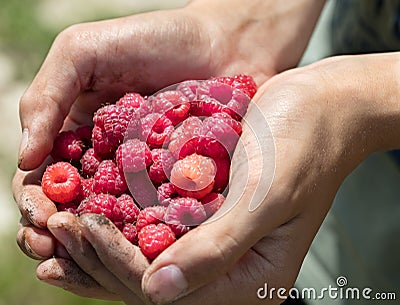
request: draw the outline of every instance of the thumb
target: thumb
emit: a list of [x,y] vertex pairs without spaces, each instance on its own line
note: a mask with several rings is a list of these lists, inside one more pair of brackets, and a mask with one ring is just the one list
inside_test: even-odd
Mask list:
[[61,52],[60,43],[55,43],[50,51],[48,56],[34,80],[23,96],[20,101],[20,116],[22,131],[22,138],[19,151],[18,164],[19,168],[23,170],[31,170],[37,168],[51,152],[54,139],[63,125],[64,121],[70,110],[71,106],[78,96],[81,89],[79,78],[73,64],[66,56],[68,56],[67,51]]

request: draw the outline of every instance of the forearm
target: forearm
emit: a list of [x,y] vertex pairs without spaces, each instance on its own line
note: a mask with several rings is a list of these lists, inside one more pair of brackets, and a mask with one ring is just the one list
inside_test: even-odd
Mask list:
[[251,1],[235,0],[223,0],[219,1],[209,0],[192,0],[185,9],[191,10],[198,15],[208,17],[211,29],[217,33],[211,37],[224,37],[223,41],[214,41],[213,44],[229,44],[230,54],[218,54],[218,50],[227,50],[223,47],[216,47],[214,56],[220,56],[220,65],[229,65],[232,60],[240,62],[251,60],[248,65],[258,65],[262,64],[266,67],[274,66],[275,71],[266,71],[267,75],[274,74],[297,65],[307,45],[317,20],[325,3],[323,0],[303,0],[295,1],[255,0]]

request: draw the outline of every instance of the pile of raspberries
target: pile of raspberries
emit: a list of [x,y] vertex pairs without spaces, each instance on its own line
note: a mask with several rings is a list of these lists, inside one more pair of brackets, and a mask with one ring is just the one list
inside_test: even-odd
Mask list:
[[57,206],[58,211],[67,211],[79,216],[86,213],[94,213],[103,215],[113,222],[129,241],[139,246],[144,255],[151,261],[178,238],[213,215],[221,206],[224,201],[228,186],[231,157],[242,131],[241,121],[257,88],[253,78],[244,74],[231,77],[220,77],[203,81],[189,80],[163,90],[147,98],[137,93],[127,93],[114,104],[105,105],[94,113],[92,126],[83,126],[75,130],[60,132],[54,142],[51,156],[54,161],[44,172],[41,183],[43,191]]

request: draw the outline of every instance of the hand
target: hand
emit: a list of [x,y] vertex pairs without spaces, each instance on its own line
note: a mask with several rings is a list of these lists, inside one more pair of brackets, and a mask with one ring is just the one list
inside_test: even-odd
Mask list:
[[[52,237],[45,228],[47,219],[56,212],[55,205],[44,196],[38,183],[46,163],[45,158],[50,152],[54,138],[60,130],[91,122],[91,113],[103,103],[114,100],[127,91],[152,92],[162,87],[181,80],[239,73],[250,73],[260,82],[283,70],[296,65],[306,45],[323,3],[315,0],[306,0],[287,5],[278,4],[274,1],[256,1],[250,5],[242,1],[193,1],[184,9],[172,11],[156,12],[107,21],[77,25],[69,28],[58,36],[39,72],[21,100],[20,111],[23,132],[18,169],[13,182],[14,196],[23,216],[17,240],[22,250],[33,258],[44,259],[55,254],[69,259],[68,253]],[[293,28],[291,35],[286,33],[288,28]],[[287,39],[283,39],[282,32],[287,34]],[[292,52],[284,52],[289,47]],[[34,170],[27,173],[21,170]]]
[[[142,285],[143,293],[157,304],[166,304],[174,299],[176,304],[257,304],[267,302],[257,298],[257,291],[267,283],[269,287],[289,289],[293,285],[304,257],[342,181],[362,160],[375,151],[392,149],[400,146],[398,131],[400,127],[400,119],[398,84],[399,75],[397,65],[400,53],[332,58],[309,66],[280,74],[266,83],[255,97],[255,101],[269,125],[271,132],[259,132],[263,122],[253,120],[260,114],[255,106],[249,110],[242,137],[245,150],[238,147],[233,162],[231,190],[223,207],[231,206],[231,210],[222,217],[189,232],[167,249],[148,268],[137,247],[130,245],[116,229],[101,217],[94,215],[82,215],[79,223],[64,231],[75,232],[76,228],[92,246],[98,257],[96,268],[113,273],[110,281],[88,268],[92,263],[90,259],[74,258],[81,268],[107,288],[110,284],[142,294],[139,283],[143,273]],[[50,231],[67,247],[68,252],[79,256],[73,234],[68,233],[68,239],[61,238],[58,229],[72,223],[64,214],[60,213],[49,218]],[[275,172],[270,190],[268,183],[257,188],[257,183],[263,175],[263,156],[273,155],[275,150]],[[252,198],[262,199],[255,211],[249,212],[249,203],[253,203]],[[245,176],[249,178],[240,198],[237,192]],[[275,293],[271,305],[282,302]],[[243,162],[243,154],[246,150],[249,163]],[[128,304],[136,304],[128,298],[121,297]],[[258,146],[256,137],[266,145],[262,147]],[[271,134],[276,145],[271,145]],[[247,166],[252,170],[248,176]]]

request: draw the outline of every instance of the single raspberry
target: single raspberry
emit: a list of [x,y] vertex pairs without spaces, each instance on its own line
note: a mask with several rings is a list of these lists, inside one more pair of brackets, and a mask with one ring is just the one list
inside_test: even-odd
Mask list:
[[214,100],[218,101],[221,105],[225,105],[232,99],[233,95],[234,88],[227,84],[223,83],[220,82],[214,79],[210,79],[212,80],[207,80],[202,83],[197,92],[198,93],[198,97],[200,100],[204,100],[208,98],[214,99]]
[[172,124],[171,120],[164,115],[159,114],[155,113],[151,113],[145,117],[140,120],[140,127],[139,138],[144,141],[148,144],[150,148],[154,148],[161,147],[168,145],[171,135],[174,130],[174,126]]
[[210,116],[214,113],[222,112],[222,111],[224,107],[220,102],[213,98],[209,97],[204,97],[201,99],[197,99],[191,102],[190,109],[190,115],[195,116],[201,117],[204,116]]
[[54,141],[53,148],[51,153],[52,157],[56,160],[71,161],[78,161],[81,157],[83,153],[84,144],[78,135],[73,131],[63,131],[58,134]]
[[92,145],[94,150],[96,154],[97,155],[103,158],[110,158],[114,155],[115,149],[115,143],[111,143],[107,137],[105,131],[100,128],[101,127],[95,126],[94,127],[92,131]]
[[[128,126],[134,115],[134,113],[131,109],[127,108],[123,108],[116,105],[108,105],[101,108],[96,112],[94,116],[93,121],[96,127],[100,128],[102,138],[110,152],[107,152],[106,156],[107,156],[117,149],[118,145],[124,140]],[[97,154],[103,157],[103,151],[98,149],[98,148],[93,141],[93,146]]]
[[238,89],[240,90],[251,98],[254,96],[257,91],[257,86],[254,80],[251,76],[240,74],[242,75],[237,75],[232,78],[233,77],[224,77],[214,78],[213,80],[226,84],[233,87],[233,88]]
[[140,232],[142,228],[150,224],[156,224],[164,222],[164,218],[166,210],[167,209],[163,206],[153,206],[145,208],[144,209],[140,211],[137,218],[136,227],[138,232]]
[[217,210],[221,207],[225,200],[225,198],[222,194],[213,192],[212,192],[207,195],[201,199],[201,203],[202,203],[206,213],[207,217],[208,218],[215,214]]
[[225,113],[217,113],[209,117],[205,118],[203,122],[203,126],[201,131],[201,135],[207,137],[214,139],[221,143],[228,152],[232,152],[235,148],[241,134],[242,130],[241,123],[237,121]]
[[157,192],[146,171],[142,171],[137,173],[129,173],[125,174],[127,184],[132,195],[135,201],[140,206],[144,208],[145,207],[151,206],[155,204],[157,200]]
[[169,182],[168,182],[160,185],[157,190],[158,203],[163,206],[167,207],[170,203],[171,199],[175,198],[179,195],[175,188],[173,184]]
[[135,110],[135,109],[139,109],[141,105],[145,102],[145,99],[140,94],[133,92],[129,92],[131,93],[127,93],[116,102],[116,105],[123,108],[129,108]]
[[210,193],[214,185],[214,179],[216,172],[216,167],[213,160],[210,158],[196,154],[192,154],[176,162],[172,168],[170,180],[173,183],[176,190],[182,197],[191,197],[199,199]]
[[193,226],[198,225],[203,222],[206,218],[206,213],[202,204],[197,200],[193,198],[183,197],[179,198],[172,199],[169,205],[166,210],[164,218],[166,223],[169,224],[189,226]]
[[221,142],[213,137],[205,136],[195,136],[184,144],[179,152],[178,158],[181,159],[185,158],[187,156],[195,153],[200,155],[209,157],[213,159],[222,158],[229,159],[229,154],[227,150]]
[[80,204],[75,201],[73,201],[71,202],[58,204],[57,206],[57,210],[61,212],[62,211],[68,212],[73,214],[76,215],[77,215],[77,209],[79,205]]
[[156,257],[173,243],[174,243],[176,239],[175,235],[169,226],[161,223],[156,225],[152,224],[145,227],[139,232],[138,237],[138,243],[140,248],[142,252],[147,258],[151,260],[156,258]]
[[169,177],[174,163],[175,163],[176,159],[173,155],[169,150],[160,148],[161,149],[155,149],[151,150],[151,152],[153,163],[149,168],[148,173],[150,180],[156,185],[160,184],[167,181]]
[[137,111],[137,113],[139,116],[139,118],[143,118],[147,116],[149,114],[153,113],[153,106],[152,101],[149,97],[149,99],[146,99],[141,105]]
[[241,91],[237,89],[233,90],[233,94],[232,99],[225,105],[227,106],[222,109],[222,112],[226,112],[227,113],[233,118],[239,121],[240,121],[245,114],[246,114],[248,106],[250,102],[251,101],[249,97]]
[[199,81],[195,80],[188,80],[190,81],[185,81],[180,83],[177,87],[177,90],[183,93],[189,100],[191,102],[195,100],[197,96],[197,90],[200,86],[201,84]]
[[109,160],[103,160],[100,164],[94,176],[94,180],[93,189],[96,194],[102,193],[106,193],[114,195],[118,195],[123,193],[127,190],[127,186],[123,174],[119,170],[117,166],[113,161]]
[[103,215],[113,221],[113,213],[114,207],[117,201],[116,197],[112,195],[108,194],[96,194],[87,198],[81,202],[77,210],[79,216],[83,214],[89,213],[93,213]]
[[133,244],[137,245],[138,243],[138,233],[136,227],[133,223],[126,223],[121,230],[126,239],[132,243]]
[[75,132],[79,137],[86,147],[90,147],[91,145],[91,139],[93,126],[81,126],[75,130]]
[[94,182],[94,178],[86,178],[88,179],[81,178],[81,190],[79,195],[77,198],[77,200],[81,201],[94,194],[93,187]]
[[228,158],[215,158],[217,159],[213,159],[215,163],[216,167],[215,181],[213,189],[214,192],[223,193],[226,188],[227,187],[229,182],[230,164],[230,159]]
[[202,128],[203,122],[197,117],[193,116],[188,118],[181,123],[175,130],[171,135],[169,144],[168,149],[173,153],[176,158],[178,158],[181,149],[187,141],[196,136],[199,135]]
[[144,170],[152,164],[152,155],[150,150],[147,144],[143,142],[138,139],[130,139],[119,146],[116,153],[116,162],[121,173],[135,173]]
[[192,227],[180,224],[179,225],[175,224],[167,224],[171,229],[174,233],[177,238],[182,236],[191,230]]
[[182,92],[178,91],[166,91],[158,94],[153,100],[153,110],[158,113],[163,114],[170,120],[174,126],[180,123],[187,118],[189,114],[190,106],[189,100]]
[[102,160],[101,157],[96,154],[93,148],[89,148],[83,155],[80,161],[81,165],[81,170],[83,174],[89,177],[93,176],[97,170],[99,165]]
[[122,194],[121,196],[117,198],[117,201],[114,207],[113,214],[113,219],[115,223],[121,222],[122,223],[134,223],[137,219],[138,215],[140,211],[138,207],[135,203],[132,197],[126,194]]
[[65,162],[59,162],[52,165],[48,166],[42,178],[42,189],[46,196],[52,200],[59,203],[66,203],[72,201],[77,198],[80,192],[81,188],[81,178],[78,171],[74,166],[69,163]]

